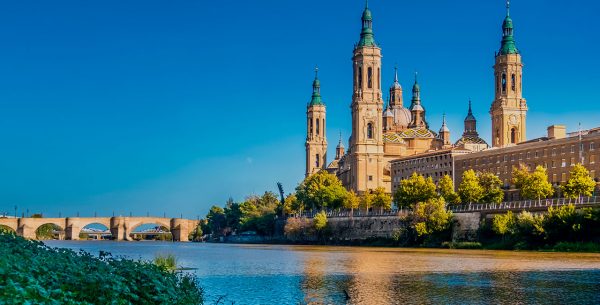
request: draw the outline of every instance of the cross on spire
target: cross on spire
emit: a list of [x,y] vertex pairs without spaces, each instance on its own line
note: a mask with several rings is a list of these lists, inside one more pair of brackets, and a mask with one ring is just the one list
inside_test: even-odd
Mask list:
[[510,14],[510,0],[507,0],[506,2],[507,16],[511,15]]

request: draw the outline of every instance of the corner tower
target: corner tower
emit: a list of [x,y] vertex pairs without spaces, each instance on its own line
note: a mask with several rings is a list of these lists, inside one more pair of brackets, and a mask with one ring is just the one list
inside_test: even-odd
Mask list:
[[320,93],[320,82],[318,78],[318,67],[315,70],[315,78],[313,82],[313,91],[311,100],[307,107],[307,136],[305,145],[306,147],[306,171],[305,175],[308,176],[321,170],[326,168],[327,139],[326,141],[326,110],[325,105],[322,101]]
[[503,35],[500,49],[495,58],[494,72],[495,74],[495,99],[491,107],[490,112],[492,123],[492,147],[504,147],[510,145],[514,145],[526,140],[526,116],[528,109],[526,101],[522,96],[522,70],[523,66],[521,57],[515,43],[513,22],[510,16],[510,1],[507,0],[507,13],[503,23]]
[[355,45],[353,53],[353,91],[351,107],[352,119],[352,133],[350,145],[351,156],[350,161],[350,167],[351,173],[347,187],[359,193],[382,186],[384,186],[383,179],[384,156],[383,133],[383,103],[381,87],[381,50],[375,42],[372,25],[372,15],[367,3],[362,15],[362,28],[359,42]]

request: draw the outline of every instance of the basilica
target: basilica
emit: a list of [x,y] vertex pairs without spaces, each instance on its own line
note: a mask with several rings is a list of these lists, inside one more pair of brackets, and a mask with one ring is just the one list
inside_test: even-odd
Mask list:
[[[360,193],[383,186],[387,191],[391,193],[391,161],[408,156],[414,156],[441,150],[481,151],[489,148],[488,144],[478,135],[476,121],[469,102],[462,136],[456,143],[451,143],[449,130],[444,116],[442,125],[436,133],[427,122],[426,104],[422,99],[417,73],[412,86],[410,103],[404,104],[402,85],[399,83],[396,69],[394,80],[389,89],[389,99],[384,102],[381,80],[382,62],[382,51],[375,39],[372,14],[367,4],[362,14],[362,28],[359,41],[355,44],[352,57],[353,75],[351,110],[352,129],[347,151],[341,139],[336,148],[335,160],[327,164],[326,107],[320,93],[320,82],[317,74],[313,83],[313,95],[307,106],[306,176],[322,170],[335,174],[347,189]],[[503,32],[501,46],[495,57],[494,73],[495,77],[495,98],[490,109],[492,124],[492,147],[510,146],[526,140],[525,127],[527,105],[521,94],[522,63],[513,35],[513,24],[508,10],[509,6],[507,1],[507,14],[502,26]]]

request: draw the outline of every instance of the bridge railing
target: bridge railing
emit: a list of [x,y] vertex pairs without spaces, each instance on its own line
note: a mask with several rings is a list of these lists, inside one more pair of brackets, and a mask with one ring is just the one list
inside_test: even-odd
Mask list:
[[570,198],[556,198],[552,199],[530,200],[496,203],[483,203],[471,204],[451,205],[448,209],[455,213],[466,212],[491,211],[512,210],[544,209],[572,204],[578,206],[583,206],[600,205],[600,196],[590,196],[592,197]]

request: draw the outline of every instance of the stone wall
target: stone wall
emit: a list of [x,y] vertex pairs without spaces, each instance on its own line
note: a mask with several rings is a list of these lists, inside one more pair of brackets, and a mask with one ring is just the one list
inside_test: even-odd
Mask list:
[[452,241],[478,241],[478,232],[480,225],[482,216],[480,212],[473,212],[471,213],[457,213],[453,214],[454,218],[454,221],[452,229]]

